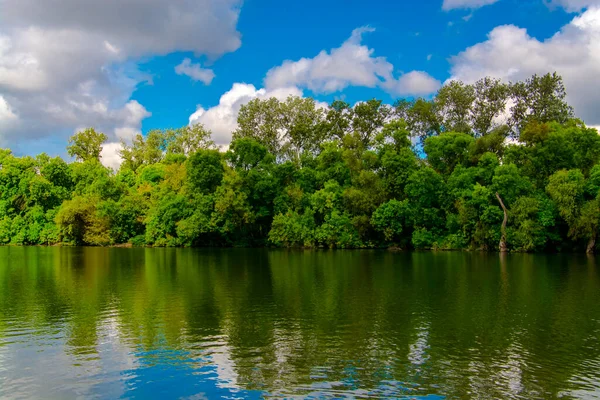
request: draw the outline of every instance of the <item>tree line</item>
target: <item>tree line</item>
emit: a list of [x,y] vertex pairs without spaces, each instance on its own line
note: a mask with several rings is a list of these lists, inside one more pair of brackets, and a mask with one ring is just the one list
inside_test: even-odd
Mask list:
[[76,161],[45,155],[17,157],[8,150],[0,150],[0,243],[26,245],[37,244],[187,246],[265,246],[288,247],[442,249],[537,251],[594,251],[600,217],[600,135],[573,115],[561,77],[554,73],[508,84],[488,77],[470,85],[455,80],[444,85],[432,99],[403,99],[390,106],[374,99],[351,106],[341,100],[323,108],[311,98],[255,99],[242,106],[229,149],[220,151],[211,140],[211,133],[201,125],[151,131],[122,146],[122,166],[116,172],[101,164],[101,150],[107,136],[91,128],[73,135],[66,150]]

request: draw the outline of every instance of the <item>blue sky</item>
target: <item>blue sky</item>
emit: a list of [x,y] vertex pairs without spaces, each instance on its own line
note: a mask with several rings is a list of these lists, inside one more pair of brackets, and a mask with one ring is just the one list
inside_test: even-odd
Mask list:
[[[313,57],[323,50],[339,47],[356,27],[369,26],[376,30],[364,36],[364,43],[375,51],[375,55],[385,57],[400,70],[423,70],[442,81],[450,77],[448,58],[472,45],[485,40],[488,33],[497,25],[512,24],[525,28],[538,39],[547,39],[572,19],[572,15],[559,7],[552,8],[537,0],[523,1],[507,0],[476,10],[463,9],[443,11],[440,1],[371,1],[347,0],[290,2],[284,6],[281,1],[247,0],[242,7],[238,27],[242,35],[242,46],[236,51],[225,55],[210,65],[217,77],[207,86],[176,74],[173,68],[184,57],[194,58],[193,53],[175,53],[165,57],[156,57],[142,65],[142,69],[153,75],[153,85],[141,85],[132,96],[153,113],[143,123],[144,130],[184,125],[199,103],[205,107],[217,104],[220,96],[229,89],[234,82],[242,82],[261,87],[267,71],[285,60],[297,60],[303,57]],[[398,96],[391,95],[382,90],[357,86],[335,93],[325,94],[306,92],[306,94],[327,102],[341,97],[350,103],[374,97],[392,103]]]
[[104,0],[63,0],[55,3],[38,0],[3,0],[0,4],[0,146],[12,148],[18,155],[46,151],[51,154],[64,154],[67,138],[81,127],[93,126],[109,135],[103,158],[109,164],[118,166],[118,142],[155,128],[177,127],[200,122],[213,131],[216,143],[228,144],[240,105],[256,97],[311,96],[324,103],[341,98],[351,103],[377,97],[389,103],[400,97],[431,96],[447,78],[471,82],[489,75],[508,81],[556,70],[563,75],[577,113],[590,125],[600,125],[600,116],[596,113],[600,96],[597,78],[600,74],[600,0],[474,0],[372,1],[344,0],[289,2],[269,0]]

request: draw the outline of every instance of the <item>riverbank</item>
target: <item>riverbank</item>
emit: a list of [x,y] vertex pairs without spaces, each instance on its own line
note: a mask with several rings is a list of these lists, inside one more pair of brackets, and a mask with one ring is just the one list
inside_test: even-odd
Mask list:
[[134,245],[130,243],[98,246],[80,245],[66,244],[62,243],[47,245],[40,244],[30,245],[6,244],[0,244],[0,247],[55,247],[76,248],[80,247],[99,248],[134,248],[177,249],[266,249],[289,250],[328,250],[363,251],[372,250],[385,251],[393,253],[430,252],[454,252],[502,254],[584,254],[593,255],[596,253],[587,253],[586,251],[572,252],[530,252],[510,250],[506,251],[482,249],[443,249],[435,248],[429,249],[425,248],[419,249],[404,249],[396,246],[384,247],[358,248],[338,248],[316,247],[286,247],[264,246],[162,246]]

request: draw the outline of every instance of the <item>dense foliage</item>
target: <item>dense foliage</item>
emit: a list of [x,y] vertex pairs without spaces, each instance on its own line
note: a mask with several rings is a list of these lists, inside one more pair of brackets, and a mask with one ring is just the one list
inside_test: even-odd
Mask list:
[[[600,221],[600,135],[573,117],[573,110],[566,103],[562,79],[554,73],[511,84],[487,78],[470,85],[459,82],[447,83],[433,99],[402,100],[390,107],[375,99],[352,106],[339,100],[322,109],[313,99],[292,97],[284,101],[255,99],[242,107],[229,150],[220,152],[210,139],[210,133],[199,125],[173,130],[155,130],[137,138],[120,152],[124,163],[116,173],[100,164],[101,147],[107,136],[90,129],[72,136],[67,152],[77,160],[71,163],[42,154],[36,157],[16,157],[8,150],[0,150],[0,242],[6,244],[56,244],[99,245],[124,244],[162,246],[259,246],[353,248],[393,247],[424,249],[496,249],[503,235],[511,251],[593,251]],[[502,235],[503,211],[497,197],[507,206],[508,223]]]

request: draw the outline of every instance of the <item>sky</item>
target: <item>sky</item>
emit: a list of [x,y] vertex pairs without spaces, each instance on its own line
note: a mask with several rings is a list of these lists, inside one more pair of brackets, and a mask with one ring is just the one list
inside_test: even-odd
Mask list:
[[309,96],[326,103],[340,98],[351,104],[376,97],[391,105],[397,98],[430,97],[450,78],[473,82],[487,75],[514,82],[536,74],[556,71],[563,76],[574,112],[590,126],[600,126],[600,0],[429,0],[413,1],[371,0],[307,0],[300,2],[255,0],[0,0],[0,147],[10,147],[17,156],[44,153],[64,156],[69,136],[85,127],[94,127],[109,136],[101,158],[105,164],[117,167],[119,143],[155,128],[179,127],[200,122],[213,132],[213,138],[218,145],[229,144],[240,106],[254,98]]

